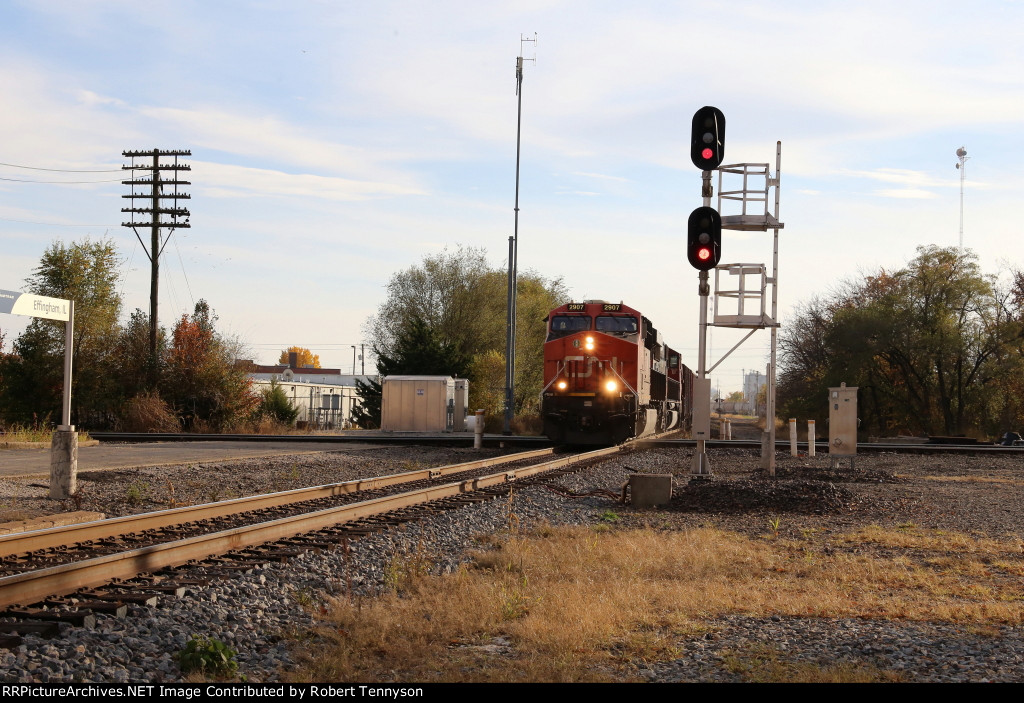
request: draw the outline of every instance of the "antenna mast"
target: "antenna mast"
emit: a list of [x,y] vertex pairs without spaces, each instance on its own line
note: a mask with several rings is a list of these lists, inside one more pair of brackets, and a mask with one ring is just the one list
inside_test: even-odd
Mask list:
[[536,51],[537,36],[534,32],[534,37],[530,39],[521,34],[520,42],[521,46],[516,65],[516,93],[518,97],[516,172],[515,178],[514,235],[509,238],[509,257],[507,317],[506,366],[505,409],[503,434],[511,435],[511,421],[514,414],[514,387],[517,279],[518,237],[520,160],[523,61],[536,61],[536,57],[523,59],[523,44],[532,42]]
[[963,250],[963,200],[964,196],[965,168],[965,163],[969,158],[965,149],[962,145],[956,152],[958,159],[956,167],[960,172],[960,210],[959,233],[959,248],[962,253]]

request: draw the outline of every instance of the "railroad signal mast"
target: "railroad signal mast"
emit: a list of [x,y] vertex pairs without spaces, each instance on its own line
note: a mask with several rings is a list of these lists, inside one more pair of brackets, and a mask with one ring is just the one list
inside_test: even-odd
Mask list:
[[724,156],[725,117],[720,109],[706,105],[693,115],[691,135],[691,161],[702,173],[702,189],[703,205],[692,212],[688,220],[687,257],[690,264],[699,271],[699,284],[700,310],[698,368],[693,395],[693,435],[697,442],[691,468],[694,478],[710,478],[711,472],[706,452],[706,442],[710,437],[710,383],[705,366],[707,327],[707,306],[710,289],[708,271],[716,267],[721,255],[721,219],[719,213],[711,207],[712,189],[711,183],[712,171],[720,166]]
[[[781,164],[781,142],[777,143],[775,177],[771,175],[768,163],[723,165],[725,150],[725,116],[718,108],[705,105],[694,114],[691,133],[691,161],[702,173],[702,205],[691,213],[687,228],[687,260],[699,273],[700,318],[698,371],[693,394],[693,436],[698,441],[690,471],[694,479],[710,478],[711,473],[706,451],[706,440],[710,438],[710,373],[757,330],[771,328],[771,353],[767,376],[766,430],[762,437],[762,467],[774,476],[775,462],[775,432],[774,421],[777,330],[778,231],[785,226],[779,221],[779,191]],[[762,264],[720,264],[722,229],[774,232],[772,275],[767,277],[767,267]],[[750,329],[747,335],[711,367],[707,369],[706,356],[707,326]],[[709,272],[715,269],[715,300],[713,321],[708,323]],[[721,290],[721,272],[738,277],[738,289]],[[742,176],[740,189],[724,190],[723,174]],[[721,215],[723,201],[741,204],[740,215]],[[710,205],[713,197],[712,174],[717,169],[719,189],[717,208]],[[728,314],[718,308],[723,300],[736,300],[736,315]],[[747,287],[745,277],[760,274],[760,286]],[[774,187],[774,213],[768,212],[769,192]],[[767,285],[772,286],[770,315],[767,309]],[[751,311],[751,305],[758,303],[761,309]]]

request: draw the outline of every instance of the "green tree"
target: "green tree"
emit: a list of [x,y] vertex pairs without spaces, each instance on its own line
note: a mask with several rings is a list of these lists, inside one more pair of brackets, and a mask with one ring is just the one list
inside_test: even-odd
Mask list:
[[168,350],[163,381],[162,395],[178,413],[184,428],[195,431],[221,431],[251,415],[258,405],[260,400],[252,393],[250,376],[234,362],[239,356],[236,341],[221,336],[215,329],[216,316],[204,299],[196,304],[193,316],[182,315],[172,332],[172,341]]
[[273,378],[269,388],[263,388],[260,392],[260,404],[258,412],[264,416],[288,426],[294,424],[299,414],[299,409],[293,406],[289,400],[285,391]]
[[[483,249],[460,247],[455,251],[425,257],[422,262],[394,275],[388,285],[388,297],[364,326],[364,331],[377,357],[394,358],[397,341],[416,320],[422,321],[436,337],[466,361],[466,373],[470,381],[470,404],[472,408],[484,408],[491,415],[501,414],[504,401],[504,372],[506,333],[507,275],[504,270],[490,268]],[[545,318],[549,311],[568,300],[568,294],[560,279],[550,280],[528,270],[518,275],[515,387],[515,413],[536,411],[543,378],[543,344],[546,333]],[[379,373],[386,373],[378,362]]]
[[[71,300],[75,303],[73,348],[72,423],[89,426],[110,424],[117,411],[116,379],[109,373],[111,353],[117,339],[121,300],[117,291],[119,260],[112,242],[106,239],[95,241],[88,239],[68,245],[57,241],[47,248],[34,272],[25,282],[27,291],[35,294]],[[26,422],[59,419],[62,393],[65,334],[63,322],[34,318],[14,343],[14,355],[3,360],[1,373],[6,380],[0,392],[0,413],[9,422]]]
[[454,253],[445,250],[436,255],[424,257],[422,263],[394,274],[387,285],[387,297],[376,314],[366,321],[365,331],[373,349],[387,352],[395,347],[399,339],[415,318],[425,322],[441,341],[452,345],[467,359],[490,347],[490,339],[504,328],[504,318],[490,315],[494,306],[489,303],[495,294],[500,294],[503,306],[505,298],[504,289],[496,290],[499,282],[493,279],[483,249],[460,246]]
[[[390,354],[378,349],[374,350],[377,360],[377,369],[381,376],[398,375],[449,376],[465,378],[470,367],[469,363],[452,344],[442,341],[431,327],[421,318],[414,316],[406,327],[399,332]],[[380,425],[380,400],[382,391],[380,382],[371,380],[368,384],[357,381],[357,394],[361,400],[361,407],[353,412],[353,420],[362,427],[376,427]]]
[[125,323],[119,330],[110,360],[118,386],[118,395],[122,400],[141,396],[156,390],[153,379],[159,379],[164,370],[163,366],[167,351],[166,330],[162,327],[158,328],[157,344],[158,352],[155,359],[150,352],[150,322],[148,313],[136,308]]
[[865,428],[879,434],[901,431],[932,434],[962,434],[968,430],[991,431],[998,409],[993,407],[993,396],[1021,338],[1021,327],[998,294],[993,277],[983,275],[973,255],[953,248],[919,247],[917,256],[904,268],[892,273],[884,271],[847,285],[829,299],[814,301],[798,309],[794,324],[784,329],[781,339],[782,363],[779,388],[780,408],[793,417],[800,412],[821,417],[827,413],[827,388],[843,382],[860,387],[860,413]]
[[453,343],[442,340],[432,327],[419,317],[414,316],[405,328],[400,331],[390,353],[375,348],[374,352],[377,358],[377,368],[381,375],[407,374],[424,375],[443,375],[464,378],[469,367],[466,359]]

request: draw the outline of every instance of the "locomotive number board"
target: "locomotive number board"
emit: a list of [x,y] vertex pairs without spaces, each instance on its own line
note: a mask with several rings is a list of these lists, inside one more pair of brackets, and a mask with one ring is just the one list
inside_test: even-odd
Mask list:
[[[582,303],[570,303],[566,305],[566,312],[586,312],[586,304]],[[622,308],[622,303],[604,303],[602,306],[602,311],[607,312],[620,312]]]

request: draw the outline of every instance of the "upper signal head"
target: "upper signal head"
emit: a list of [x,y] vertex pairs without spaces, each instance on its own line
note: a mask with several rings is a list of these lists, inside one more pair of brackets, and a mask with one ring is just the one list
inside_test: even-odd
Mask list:
[[725,117],[720,109],[710,106],[706,106],[699,109],[694,115],[692,124],[691,141],[691,160],[696,167],[702,170],[712,170],[718,168],[724,159]]

